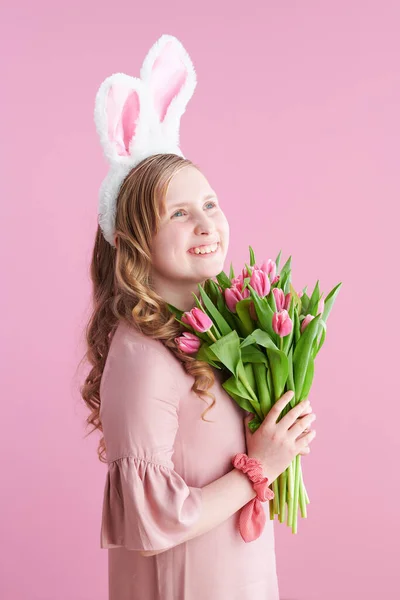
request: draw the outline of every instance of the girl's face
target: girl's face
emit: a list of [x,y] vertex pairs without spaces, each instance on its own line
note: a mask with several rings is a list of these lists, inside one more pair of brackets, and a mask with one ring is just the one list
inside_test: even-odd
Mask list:
[[[202,173],[195,167],[187,166],[175,174],[171,180],[167,192],[159,230],[153,239],[152,256],[153,263],[152,276],[154,288],[166,301],[182,310],[189,310],[195,305],[192,291],[199,295],[197,284],[208,278],[214,277],[222,271],[229,243],[229,224],[219,204],[217,196]],[[196,254],[192,249],[211,246],[209,254]]]

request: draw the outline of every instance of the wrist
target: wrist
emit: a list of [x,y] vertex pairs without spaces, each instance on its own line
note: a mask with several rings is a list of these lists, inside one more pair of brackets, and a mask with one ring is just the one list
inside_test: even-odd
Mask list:
[[266,476],[270,485],[275,479],[277,479],[278,474],[277,476],[270,467],[265,460],[263,460],[258,456],[252,453],[248,453],[249,458],[254,458],[258,460],[261,464],[261,468],[263,473],[264,478]]
[[263,472],[262,461],[253,456],[249,456],[245,453],[237,453],[232,459],[232,465],[239,470],[243,471],[248,477],[252,484],[254,489],[256,492],[258,500],[263,502],[274,498],[274,494],[273,490],[269,488],[271,482]]

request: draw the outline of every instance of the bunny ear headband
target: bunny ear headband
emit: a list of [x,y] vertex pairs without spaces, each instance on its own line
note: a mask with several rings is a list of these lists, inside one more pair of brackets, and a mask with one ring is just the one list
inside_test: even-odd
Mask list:
[[100,187],[98,209],[98,222],[106,240],[115,247],[114,235],[115,227],[116,199],[123,181],[133,167],[147,157],[160,153],[173,153],[184,157],[179,147],[179,133],[180,119],[196,87],[196,75],[191,59],[180,42],[172,35],[162,35],[149,51],[143,63],[139,79],[122,73],[113,74],[104,80],[96,94],[94,117],[96,127],[104,153],[109,163],[109,170]]

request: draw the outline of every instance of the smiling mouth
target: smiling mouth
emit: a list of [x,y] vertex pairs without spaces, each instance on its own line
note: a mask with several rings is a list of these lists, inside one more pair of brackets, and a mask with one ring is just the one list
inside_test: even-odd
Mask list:
[[[216,249],[211,251],[205,252],[195,252],[193,248],[187,251],[189,253],[196,256],[205,256],[212,255],[217,253],[220,247],[220,243],[219,240],[216,244]],[[215,244],[208,244],[210,245],[205,245],[197,247],[195,247],[199,249],[207,247],[211,247],[215,246]]]

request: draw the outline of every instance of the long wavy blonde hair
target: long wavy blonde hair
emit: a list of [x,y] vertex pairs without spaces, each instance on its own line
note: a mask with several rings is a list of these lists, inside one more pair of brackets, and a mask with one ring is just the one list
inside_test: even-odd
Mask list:
[[[203,413],[201,419],[216,404],[215,396],[209,390],[215,382],[214,369],[208,364],[180,351],[173,340],[185,330],[169,310],[165,301],[150,286],[152,237],[159,229],[161,207],[165,208],[165,198],[168,185],[174,174],[186,166],[198,167],[189,160],[174,154],[157,154],[146,159],[130,171],[124,181],[117,199],[115,233],[117,237],[117,248],[112,247],[104,238],[99,226],[97,230],[90,268],[92,284],[92,313],[85,329],[85,337],[87,350],[81,362],[86,361],[92,366],[79,392],[90,411],[85,424],[93,427],[88,435],[96,430],[103,431],[100,416],[100,384],[111,341],[119,322],[124,320],[146,335],[159,340],[182,362],[186,371],[194,377],[192,389],[195,393],[211,397],[213,401]],[[105,441],[102,435],[97,450],[100,462],[107,462]]]

